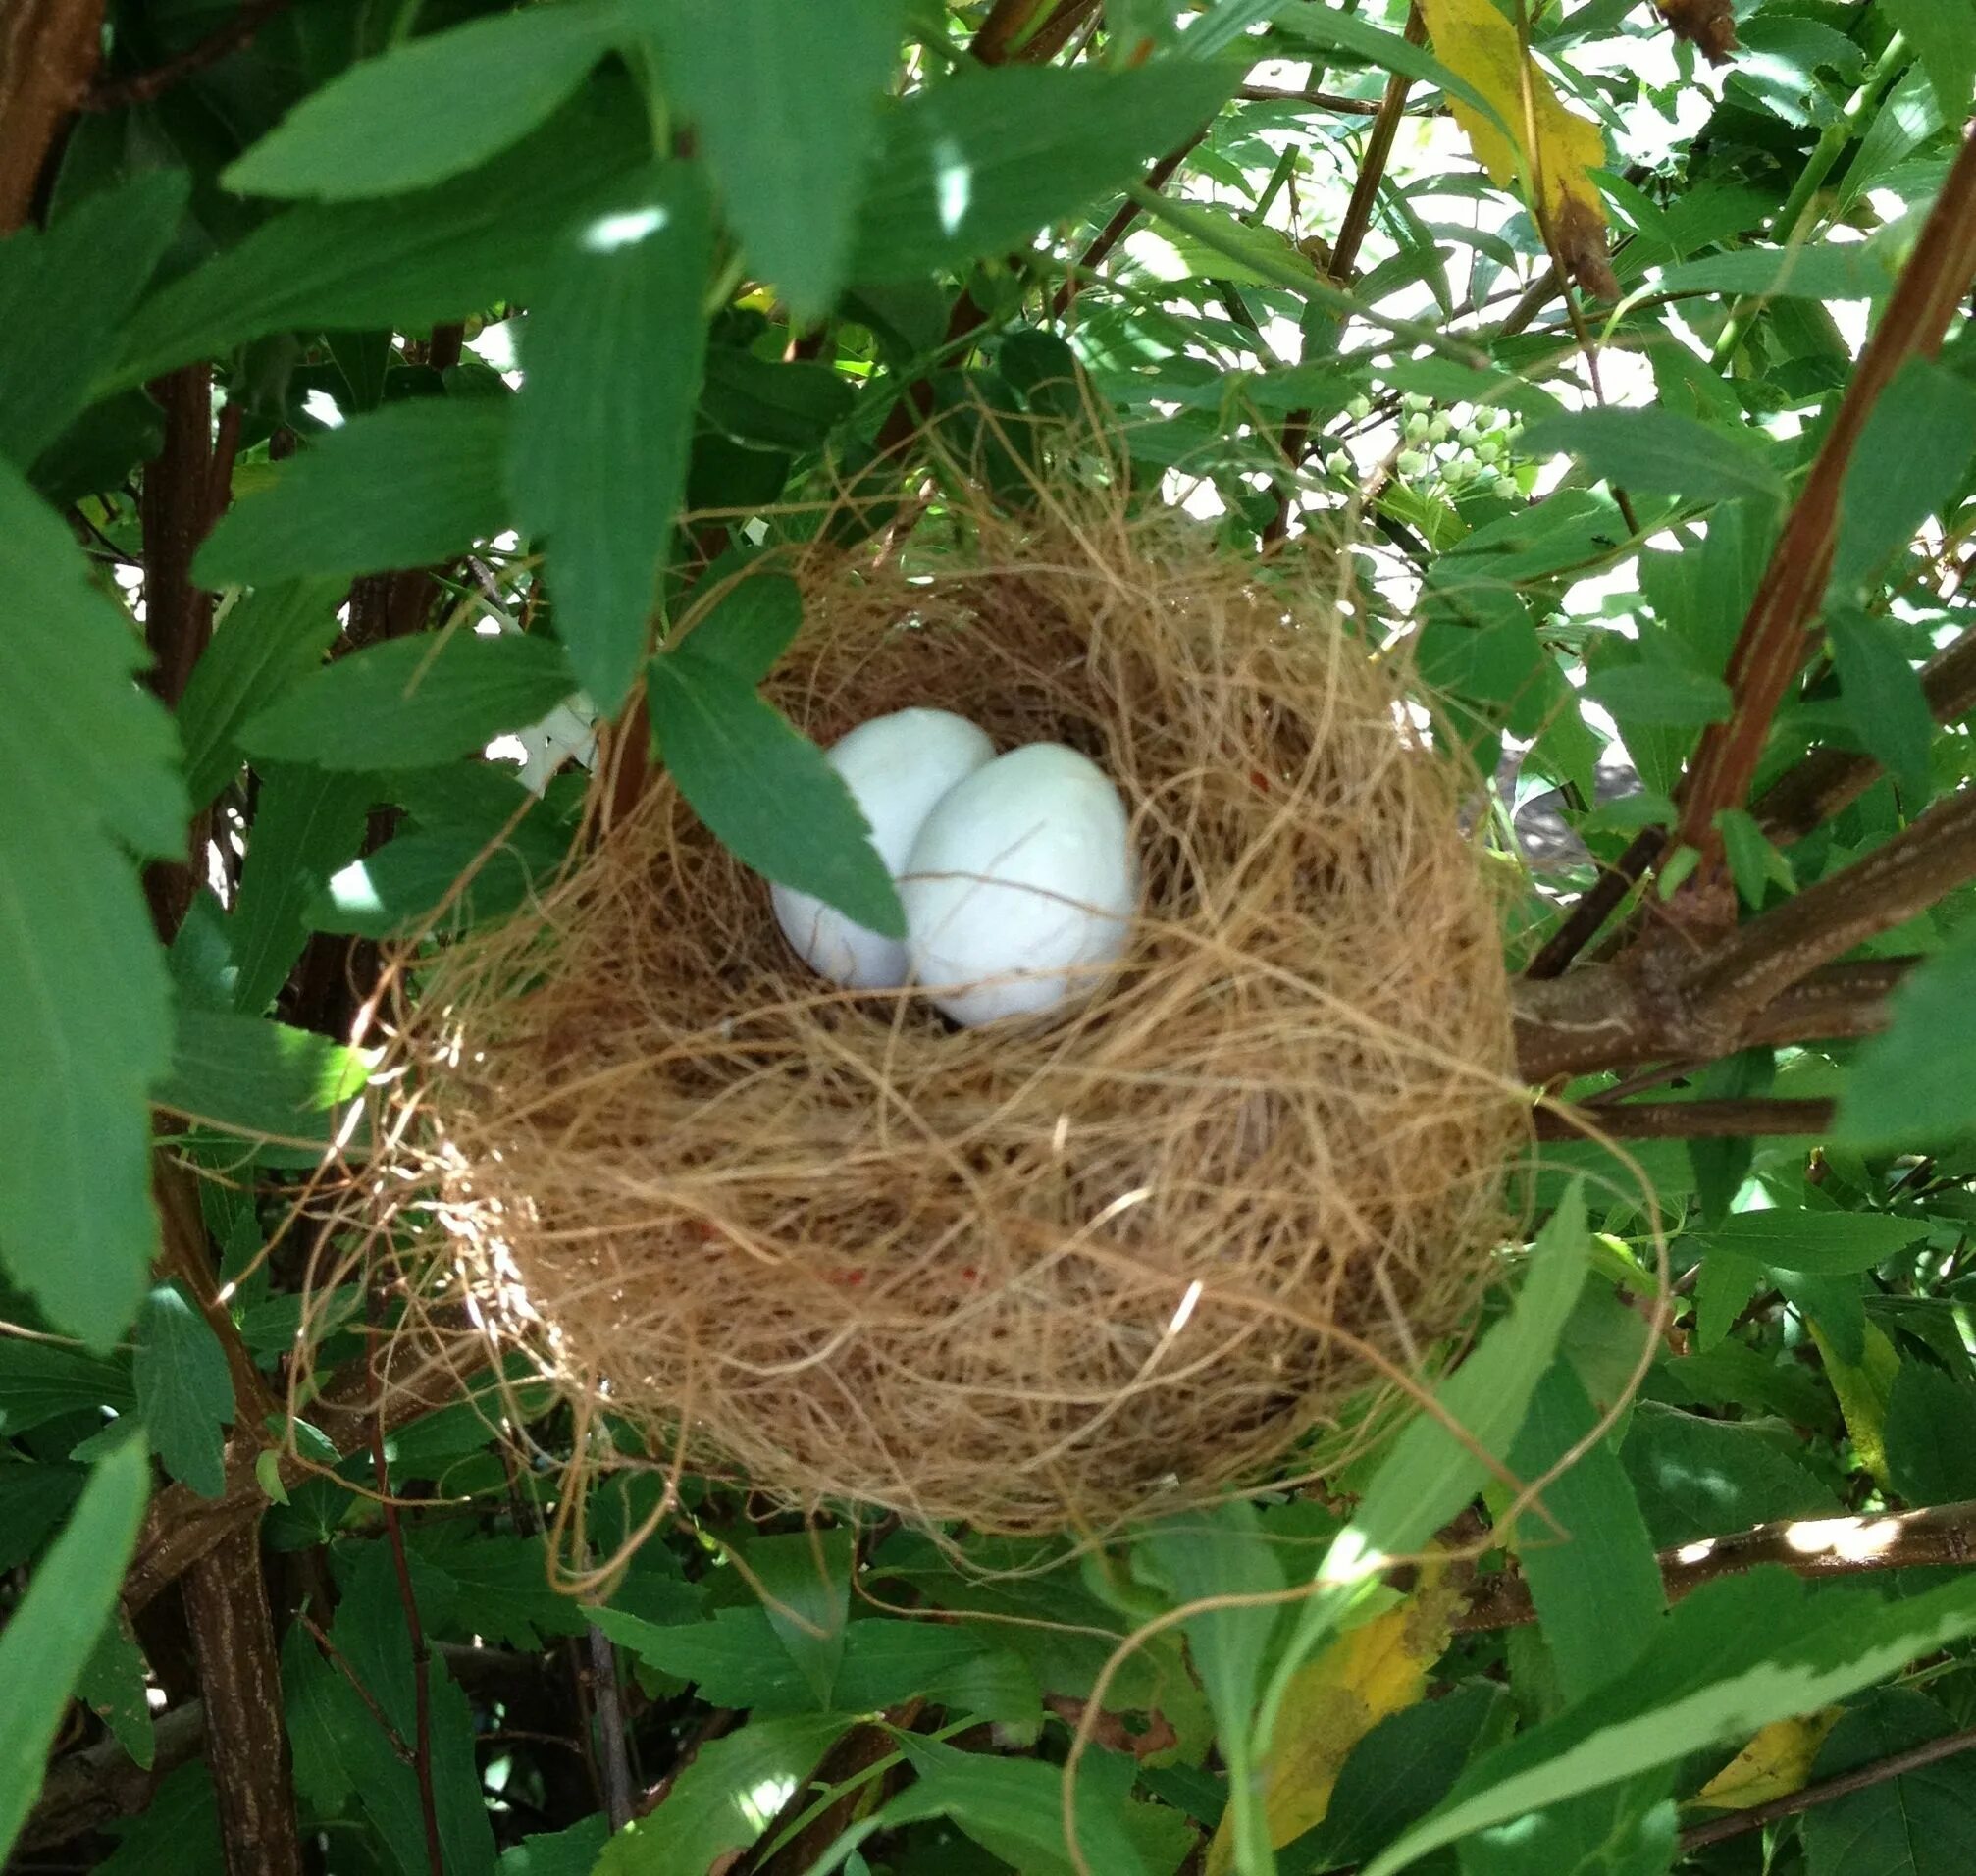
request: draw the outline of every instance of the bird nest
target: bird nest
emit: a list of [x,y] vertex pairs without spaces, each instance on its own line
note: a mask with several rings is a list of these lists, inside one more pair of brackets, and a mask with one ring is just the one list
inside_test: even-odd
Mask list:
[[720,847],[662,774],[537,904],[427,959],[404,1034],[417,1124],[398,1129],[449,1249],[428,1265],[425,1321],[442,1300],[541,1365],[615,1455],[633,1433],[661,1462],[736,1478],[784,1504],[854,1503],[1004,1532],[1091,1527],[1206,1499],[1260,1476],[1380,1381],[1405,1380],[1473,1302],[1504,1226],[1504,1169],[1528,1134],[1492,897],[1458,812],[1459,762],[1428,746],[1395,672],[1310,584],[1230,562],[1184,523],[1063,516],[1023,527],[974,517],[961,546],[910,567],[807,548],[798,561],[806,623],[764,693],[819,744],[896,708],[934,704],[969,715],[1003,747],[1053,739],[1089,755],[1116,782],[1129,810],[1143,886],[1128,948],[1091,996],[1050,1019],[957,1030],[915,992],[847,993],[810,974],[776,928],[767,884]]

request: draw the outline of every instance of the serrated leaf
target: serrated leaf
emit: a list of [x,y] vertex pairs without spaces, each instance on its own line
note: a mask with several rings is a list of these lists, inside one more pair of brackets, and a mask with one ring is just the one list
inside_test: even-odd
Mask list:
[[879,107],[892,77],[906,16],[901,0],[844,0],[827,10],[792,9],[774,0],[646,0],[639,17],[658,48],[668,99],[698,130],[701,147],[753,270],[778,290],[799,326],[829,313],[847,274],[862,190],[880,130]]
[[801,628],[803,607],[801,589],[789,576],[748,571],[692,624],[689,636],[680,643],[690,644],[694,653],[721,664],[750,684],[757,684],[768,674]]
[[662,160],[625,182],[604,208],[566,229],[530,314],[522,345],[526,379],[506,470],[516,508],[528,528],[548,538],[548,576],[558,629],[581,686],[603,714],[614,713],[628,693],[648,647],[649,621],[685,485],[693,411],[700,386],[706,334],[701,305],[711,258],[711,232],[698,173],[684,162]]
[[609,1819],[598,1812],[562,1830],[526,1837],[503,1852],[497,1867],[497,1876],[591,1876],[610,1835]]
[[138,1316],[132,1374],[138,1408],[153,1447],[168,1472],[205,1498],[218,1498],[225,1489],[225,1428],[234,1420],[235,1403],[230,1370],[214,1330],[174,1282],[153,1287]]
[[1753,1428],[1703,1418],[1642,1401],[1635,1410],[1621,1455],[1655,1544],[1663,1547],[1693,1542],[1773,1520],[1833,1515],[1841,1509],[1831,1491],[1814,1474],[1786,1455]]
[[1917,671],[1909,661],[1898,629],[1889,621],[1846,606],[1830,612],[1827,623],[1844,702],[1853,732],[1864,748],[1884,764],[1905,792],[1904,806],[1913,813],[1925,805],[1930,792],[1930,751],[1935,733],[1934,715]]
[[117,1849],[95,1867],[95,1876],[209,1876],[225,1862],[218,1806],[208,1763],[197,1757],[162,1778],[149,1805],[136,1817],[112,1820],[103,1827],[119,1840]]
[[538,128],[576,88],[607,48],[617,21],[613,7],[578,2],[495,15],[397,44],[382,55],[362,60],[311,93],[224,172],[224,184],[240,192],[334,201],[398,193],[440,182],[486,160]]
[[[1517,1524],[1518,1555],[1550,1651],[1560,1693],[1568,1700],[1585,1696],[1611,1679],[1656,1642],[1667,1605],[1654,1547],[1625,1469],[1609,1440],[1600,1436],[1582,1452],[1544,1489],[1538,1505],[1524,1513]],[[1567,1458],[1597,1431],[1599,1417],[1571,1364],[1559,1361],[1540,1380],[1509,1459],[1518,1478],[1534,1480]]]
[[416,636],[373,646],[313,672],[245,723],[239,738],[253,756],[340,771],[383,770],[436,763],[478,751],[502,732],[531,724],[577,687],[561,647],[545,637],[456,631],[441,636]]
[[904,937],[904,913],[891,876],[870,842],[870,830],[849,790],[818,750],[727,666],[681,648],[650,660],[647,703],[664,762],[681,792],[716,837],[747,864],[770,879],[811,894],[884,936]]
[[1871,1213],[1816,1212],[1782,1208],[1736,1213],[1705,1231],[1707,1242],[1770,1267],[1817,1276],[1846,1276],[1875,1268],[1928,1235],[1928,1221]]
[[74,1686],[112,1612],[149,1490],[148,1459],[141,1438],[131,1438],[96,1466],[72,1518],[50,1548],[0,1634],[0,1859],[6,1859],[40,1788],[46,1760]]
[[964,69],[890,109],[859,224],[851,276],[859,282],[890,283],[1029,244],[1039,228],[1135,181],[1147,161],[1173,148],[1217,110],[1237,80],[1233,67],[1170,60],[1125,73],[1090,67]]
[[804,1714],[752,1722],[704,1746],[675,1779],[658,1807],[613,1836],[597,1861],[593,1876],[704,1876],[726,1851],[744,1849],[754,1842],[769,1821],[754,1807],[753,1794],[763,1787],[802,1779],[854,1720],[843,1715]]
[[367,1056],[319,1034],[258,1016],[181,1006],[172,1068],[156,1091],[159,1104],[195,1120],[255,1137],[323,1139],[329,1130],[321,1117],[363,1090],[371,1067]]
[[133,1763],[149,1770],[155,1757],[154,1729],[147,1697],[145,1658],[120,1610],[105,1623],[102,1635],[77,1682],[77,1696],[102,1719]]
[[1967,113],[1970,97],[1976,90],[1976,0],[1885,0],[1886,11],[1915,49],[1945,116],[1957,121]]
[[279,214],[147,299],[125,327],[123,350],[98,387],[99,393],[142,383],[190,359],[213,356],[271,334],[298,330],[389,328],[410,332],[480,309],[510,295],[526,299],[558,231],[620,176],[648,160],[649,119],[627,81],[590,83],[542,130],[488,165],[429,190],[368,202],[300,206]]
[[852,1560],[851,1532],[846,1528],[759,1537],[749,1544],[744,1555],[772,1631],[808,1688],[819,1711],[833,1708],[832,1694],[845,1653]]
[[0,241],[0,331],[8,336],[0,354],[0,454],[27,471],[89,402],[97,362],[146,284],[177,229],[188,192],[187,177],[177,169],[152,167],[98,192],[63,213],[45,233],[28,227]]
[[236,735],[245,721],[317,665],[340,629],[338,614],[348,581],[323,577],[265,587],[239,599],[222,618],[211,642],[197,659],[176,714],[184,749],[187,793],[193,811],[208,806],[242,762]]
[[251,833],[231,922],[231,954],[236,968],[232,1003],[243,1015],[260,1015],[281,990],[308,938],[307,909],[335,871],[355,854],[365,835],[372,791],[369,781],[299,765],[270,765],[262,770]]
[[1606,666],[1587,679],[1583,692],[1625,725],[1652,728],[1686,728],[1728,720],[1732,705],[1730,689],[1721,679],[1683,665],[1664,663],[1633,663]]
[[1833,1134],[1838,1141],[1856,1148],[1916,1147],[1945,1141],[1976,1121],[1976,1080],[1966,1070],[1976,1047],[1976,934],[1964,937],[1925,964],[1893,993],[1888,1030],[1862,1046],[1841,1096]]
[[1850,604],[1931,514],[1948,512],[1976,453],[1976,386],[1930,358],[1909,358],[1876,400],[1855,446],[1842,489],[1831,586],[1834,599]]
[[[1976,1764],[1958,1753],[1834,1798],[1806,1812],[1801,1828],[1808,1876],[1960,1876],[1976,1862]],[[1811,1768],[1811,1777],[1821,1782],[1879,1763],[1952,1734],[1956,1723],[1943,1706],[1916,1689],[1881,1687],[1842,1716],[1826,1738]]]
[[1767,1566],[1744,1577],[1706,1584],[1673,1610],[1661,1644],[1627,1676],[1477,1761],[1435,1811],[1366,1865],[1365,1876],[1389,1876],[1443,1843],[1686,1755],[1712,1741],[1745,1738],[1770,1721],[1810,1710],[1872,1684],[1919,1656],[1976,1631],[1976,1578],[1887,1605],[1860,1591],[1813,1592],[1784,1569]]
[[1522,442],[1523,450],[1534,459],[1567,452],[1582,462],[1591,474],[1626,488],[1630,494],[1676,496],[1692,501],[1729,501],[1752,496],[1772,502],[1782,501],[1787,486],[1762,446],[1742,433],[1730,433],[1663,408],[1597,406],[1555,415],[1530,426]]
[[82,1409],[105,1408],[121,1414],[134,1408],[135,1394],[128,1364],[123,1360],[106,1360],[52,1343],[0,1336],[0,1433],[12,1438],[59,1416]]
[[89,584],[84,560],[57,517],[34,497],[14,471],[0,464],[0,590],[8,594],[11,623],[0,635],[0,769],[8,778],[8,808],[0,817],[0,955],[10,960],[0,1015],[0,1263],[40,1305],[51,1326],[106,1349],[128,1325],[141,1295],[157,1232],[149,1199],[149,1087],[169,1059],[170,981],[126,846],[160,855],[183,845],[186,815],[170,718],[130,679],[145,658],[132,622]]
[[501,531],[512,519],[501,466],[513,420],[512,400],[502,396],[414,398],[391,404],[330,431],[280,469],[271,485],[242,498],[218,522],[194,560],[194,576],[206,586],[264,585],[309,576],[342,576],[426,565]]

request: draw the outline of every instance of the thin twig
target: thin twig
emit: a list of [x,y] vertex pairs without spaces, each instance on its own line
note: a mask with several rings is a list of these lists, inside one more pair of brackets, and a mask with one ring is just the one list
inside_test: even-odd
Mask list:
[[596,1694],[595,1725],[606,1810],[612,1832],[622,1829],[633,1817],[634,1796],[626,1741],[622,1697],[612,1641],[595,1622],[588,1623],[588,1639],[592,1679]]
[[1679,1847],[1684,1853],[1759,1829],[1771,1823],[1890,1781],[1926,1766],[1976,1747],[1976,1726],[1938,1738],[1770,1800],[1687,1829],[1680,1834]]
[[1739,1099],[1723,1098],[1608,1105],[1592,1103],[1560,1112],[1541,1108],[1535,1116],[1535,1137],[1540,1141],[1574,1141],[1601,1135],[1621,1139],[1663,1139],[1822,1135],[1830,1130],[1835,1103],[1820,1099]]
[[82,109],[104,113],[150,100],[249,43],[264,24],[286,11],[291,0],[245,0],[234,17],[203,38],[149,71],[102,81],[82,98]]
[[[1140,202],[1129,194],[1078,258],[1054,295],[1051,310],[1053,318],[1062,319],[1068,309],[1085,276],[1090,275],[1109,255],[1143,211]],[[1185,159],[1206,135],[1212,120],[1199,128],[1183,144],[1154,165],[1146,174],[1143,188],[1156,194],[1164,188]]]

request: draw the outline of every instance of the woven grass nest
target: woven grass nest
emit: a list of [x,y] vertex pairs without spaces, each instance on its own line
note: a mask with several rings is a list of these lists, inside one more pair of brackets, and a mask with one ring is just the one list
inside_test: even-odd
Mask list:
[[594,1428],[605,1414],[641,1432],[654,1460],[738,1478],[782,1505],[856,1504],[1006,1532],[1103,1528],[1139,1513],[1202,1502],[1257,1476],[1378,1379],[1407,1375],[1474,1299],[1503,1227],[1503,1170],[1527,1134],[1493,905],[1459,818],[1454,765],[1423,749],[1385,670],[1321,601],[1291,604],[1183,526],[1066,515],[1017,527],[974,518],[962,549],[911,569],[815,551],[799,565],[806,624],[765,693],[817,742],[908,704],[961,710],[1004,747],[1053,738],[1082,750],[1117,782],[1130,810],[1144,885],[1129,949],[1092,997],[1052,1020],[958,1030],[911,991],[854,995],[811,975],[777,931],[765,882],[725,854],[662,776],[538,905],[433,961],[408,1039],[452,1276],[497,1337],[530,1349]]

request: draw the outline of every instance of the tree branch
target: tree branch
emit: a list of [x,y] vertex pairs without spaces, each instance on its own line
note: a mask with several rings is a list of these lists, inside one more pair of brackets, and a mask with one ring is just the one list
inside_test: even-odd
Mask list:
[[137,1766],[120,1741],[112,1735],[54,1760],[15,1848],[21,1854],[63,1845],[117,1818],[141,1812],[148,1806],[165,1775],[200,1754],[207,1735],[203,1703],[193,1699],[168,1709],[154,1723],[154,1758],[148,1767]]
[[1707,1099],[1605,1105],[1584,1104],[1563,1113],[1540,1108],[1535,1115],[1535,1137],[1540,1141],[1577,1141],[1600,1134],[1617,1139],[1648,1139],[1820,1135],[1830,1129],[1834,1106],[1829,1100],[1771,1099]]
[[1976,1746],[1976,1726],[1933,1740],[1770,1800],[1686,1829],[1680,1834],[1679,1847],[1684,1853],[1759,1829],[1771,1823],[1878,1785]]
[[207,1751],[218,1806],[227,1876],[301,1876],[302,1866],[287,1735],[285,1722],[277,1653],[259,1548],[259,1518],[233,1531],[189,1570],[182,1589],[207,1722]]
[[86,94],[80,107],[91,112],[105,112],[155,99],[173,86],[249,43],[263,24],[287,10],[291,0],[243,0],[234,16],[203,38],[149,71],[106,79]]
[[[1763,1564],[1780,1564],[1812,1581],[1904,1568],[1976,1564],[1976,1499],[1887,1515],[1779,1521],[1662,1552],[1658,1561],[1668,1599],[1677,1600],[1719,1577],[1742,1573]],[[1468,1605],[1453,1621],[1457,1632],[1486,1631],[1529,1624],[1536,1619],[1527,1581],[1513,1569],[1479,1579]]]
[[104,0],[17,0],[0,11],[0,236],[25,225],[31,215],[39,180],[58,135],[100,62]]
[[1683,890],[1695,893],[1699,876],[1716,872],[1722,863],[1715,814],[1746,800],[1776,710],[1817,645],[1815,623],[1824,598],[1839,525],[1839,497],[1853,451],[1879,397],[1902,365],[1912,356],[1932,356],[1976,274],[1976,133],[1967,135],[1910,259],[1850,379],[1830,429],[1772,556],[1731,656],[1726,674],[1734,697],[1731,718],[1704,730],[1683,787],[1678,840],[1704,853],[1704,865]]

